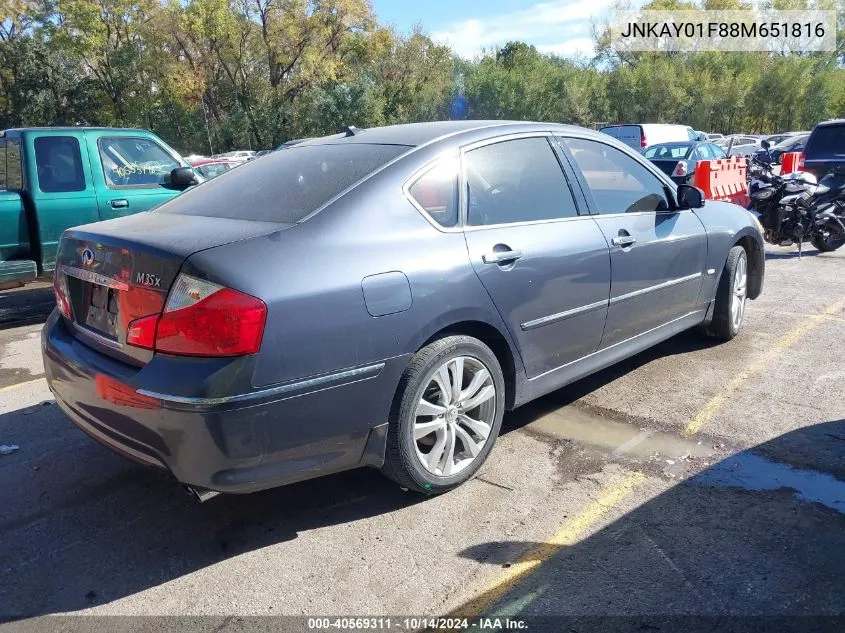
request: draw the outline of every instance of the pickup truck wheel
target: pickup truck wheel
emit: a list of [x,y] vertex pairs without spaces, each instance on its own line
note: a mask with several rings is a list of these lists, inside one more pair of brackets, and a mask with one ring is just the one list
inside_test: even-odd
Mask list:
[[504,380],[499,362],[490,349],[479,340],[466,336],[447,336],[419,350],[411,360],[400,382],[390,417],[383,473],[405,488],[428,494],[444,493],[467,481],[485,461],[492,448],[501,426],[504,407]]
[[747,255],[745,249],[741,246],[734,246],[730,251],[717,289],[712,320],[705,328],[706,333],[711,336],[726,341],[733,339],[740,331],[743,323],[747,298]]

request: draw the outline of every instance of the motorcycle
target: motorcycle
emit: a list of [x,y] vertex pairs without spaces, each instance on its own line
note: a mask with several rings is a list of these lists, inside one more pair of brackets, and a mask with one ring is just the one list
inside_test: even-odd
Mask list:
[[782,176],[774,174],[771,165],[752,156],[750,160],[749,209],[760,221],[764,230],[764,239],[769,243],[781,246],[797,245],[801,254],[803,241],[808,240],[820,251],[828,252],[836,250],[845,243],[845,170],[839,168],[818,181],[814,175],[806,172],[798,172]]

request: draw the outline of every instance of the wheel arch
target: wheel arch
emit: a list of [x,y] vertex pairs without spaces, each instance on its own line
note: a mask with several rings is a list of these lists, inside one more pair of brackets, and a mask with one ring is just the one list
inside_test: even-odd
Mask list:
[[731,248],[738,245],[743,247],[746,252],[748,263],[748,298],[755,299],[761,295],[762,291],[765,273],[765,252],[763,242],[759,235],[753,235],[753,229],[749,229],[740,233],[736,236]]
[[425,338],[418,343],[415,352],[421,349],[435,341],[450,335],[463,335],[476,338],[488,346],[496,357],[502,369],[505,385],[505,402],[506,410],[512,409],[517,399],[517,393],[522,383],[520,376],[525,374],[521,359],[506,332],[487,321],[474,318],[467,318],[450,322],[446,324],[440,323],[437,328],[427,334]]

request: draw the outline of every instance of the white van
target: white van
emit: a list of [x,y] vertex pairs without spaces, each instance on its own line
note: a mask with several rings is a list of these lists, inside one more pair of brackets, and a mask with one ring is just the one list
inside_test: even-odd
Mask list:
[[623,124],[621,125],[611,125],[600,128],[600,131],[613,137],[638,151],[654,144],[672,142],[697,141],[698,135],[694,129],[688,126],[672,124]]

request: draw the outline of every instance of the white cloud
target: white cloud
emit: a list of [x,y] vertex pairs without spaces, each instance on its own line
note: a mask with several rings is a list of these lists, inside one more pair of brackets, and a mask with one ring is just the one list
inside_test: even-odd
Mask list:
[[511,40],[524,41],[537,46],[539,50],[565,55],[580,52],[591,53],[592,43],[586,44],[589,39],[590,18],[599,15],[612,6],[614,0],[552,0],[535,4],[528,8],[487,17],[456,22],[443,30],[434,32],[431,37],[436,41],[447,43],[459,54],[470,58],[484,49],[502,45]]
[[595,52],[593,39],[589,37],[583,38],[573,38],[560,43],[536,45],[537,49],[542,53],[557,55],[563,57],[570,57],[578,55],[592,56]]

